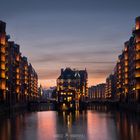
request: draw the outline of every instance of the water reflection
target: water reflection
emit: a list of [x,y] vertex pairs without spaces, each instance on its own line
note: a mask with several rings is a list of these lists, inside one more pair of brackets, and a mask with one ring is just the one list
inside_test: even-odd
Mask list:
[[[85,140],[87,136],[86,137],[87,133],[87,111],[81,111],[83,112],[76,111],[74,112],[58,112],[57,123],[57,132],[58,136],[61,136],[61,138],[66,139],[66,138],[69,139],[76,139],[83,140],[81,139]],[[60,137],[59,138],[60,140]]]
[[116,112],[115,116],[117,132],[119,134],[119,138],[122,140],[126,139],[129,140],[139,140],[140,138],[140,116],[135,115],[137,114],[126,113],[122,113]]
[[62,139],[67,140],[65,139],[72,140],[95,140],[139,140],[140,136],[140,119],[139,115],[136,115],[131,113],[115,111],[111,110],[104,106],[91,106],[87,111],[83,111],[81,112],[77,111],[73,112],[65,112],[47,111],[41,112],[25,113],[16,115],[12,115],[12,117],[1,117],[0,126],[0,140],[64,140]]

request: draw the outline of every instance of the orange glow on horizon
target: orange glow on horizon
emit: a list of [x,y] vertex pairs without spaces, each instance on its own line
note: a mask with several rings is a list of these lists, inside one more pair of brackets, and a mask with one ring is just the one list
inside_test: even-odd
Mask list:
[[40,79],[38,81],[38,86],[42,85],[43,88],[47,88],[51,87],[56,86],[56,79],[50,79],[46,80],[42,79],[44,80]]
[[[39,79],[38,82],[39,87],[40,85],[41,84],[43,88],[47,88],[51,87],[56,86],[56,80],[58,79],[49,79],[45,80],[43,79]],[[88,87],[99,84],[100,83],[105,83],[105,78],[89,78],[88,81]]]

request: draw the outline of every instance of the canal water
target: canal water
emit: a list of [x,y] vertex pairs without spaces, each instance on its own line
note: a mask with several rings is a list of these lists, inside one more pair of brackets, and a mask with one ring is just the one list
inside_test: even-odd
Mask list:
[[111,110],[104,106],[93,106],[88,109],[80,112],[79,111],[71,112],[62,112],[52,111],[28,112],[16,114],[12,114],[11,116],[1,116],[0,119],[0,140],[140,140],[140,116],[129,112]]

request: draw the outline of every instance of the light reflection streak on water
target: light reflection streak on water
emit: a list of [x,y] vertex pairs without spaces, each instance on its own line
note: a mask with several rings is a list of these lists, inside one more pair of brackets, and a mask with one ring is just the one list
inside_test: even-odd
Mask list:
[[80,112],[79,111],[71,112],[65,112],[47,111],[28,113],[19,114],[14,116],[5,118],[6,117],[0,117],[1,121],[0,122],[0,140],[59,140],[69,138],[67,139],[72,139],[72,135],[77,137],[73,137],[73,138],[82,140],[82,139],[93,140],[125,140],[123,139],[132,140],[139,140],[140,136],[140,117],[137,115],[130,113],[126,113],[117,111],[113,111],[106,109],[108,108],[100,107],[93,107],[89,110]]

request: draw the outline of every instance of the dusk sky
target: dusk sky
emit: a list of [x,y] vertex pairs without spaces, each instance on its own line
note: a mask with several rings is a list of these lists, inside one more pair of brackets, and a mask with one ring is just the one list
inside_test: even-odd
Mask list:
[[111,73],[116,63],[118,55],[122,52],[124,42],[128,40],[131,35],[131,31],[134,24],[135,17],[140,16],[140,0],[6,0],[4,1],[0,0],[0,20],[7,22],[7,34],[10,34],[12,40],[13,40],[18,44],[20,44],[22,54],[28,57],[29,63],[30,61],[38,74],[39,78],[39,82],[45,87],[54,86],[57,78],[59,76],[61,68],[69,67],[73,68],[82,69],[87,69],[88,73],[89,81],[88,80],[89,86],[94,85],[105,81],[106,77]]

